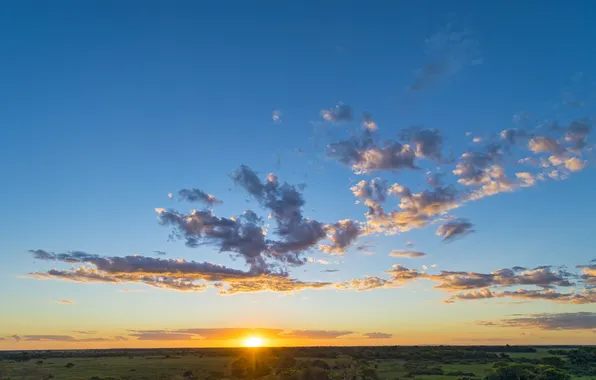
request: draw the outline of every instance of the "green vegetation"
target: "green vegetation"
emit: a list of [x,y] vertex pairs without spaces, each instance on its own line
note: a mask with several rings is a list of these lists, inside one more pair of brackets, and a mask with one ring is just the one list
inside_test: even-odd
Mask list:
[[450,347],[446,346],[426,347],[312,347],[241,349],[196,349],[104,350],[0,352],[0,379],[67,380],[254,380],[448,380],[596,380],[596,348],[585,347],[545,348],[507,346],[493,347]]

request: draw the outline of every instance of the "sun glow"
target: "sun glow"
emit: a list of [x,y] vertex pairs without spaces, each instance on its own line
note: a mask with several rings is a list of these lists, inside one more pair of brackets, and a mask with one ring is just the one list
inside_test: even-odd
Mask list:
[[260,347],[264,345],[264,340],[260,337],[256,336],[252,336],[245,339],[243,343],[245,347]]

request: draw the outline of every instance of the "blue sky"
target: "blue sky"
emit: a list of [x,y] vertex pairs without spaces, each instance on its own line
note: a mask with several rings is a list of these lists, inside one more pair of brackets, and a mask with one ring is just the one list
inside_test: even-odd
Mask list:
[[[373,291],[305,290],[289,296],[271,292],[220,297],[213,288],[203,293],[182,293],[135,284],[85,284],[55,280],[40,281],[22,276],[65,264],[35,260],[27,250],[42,249],[55,253],[78,250],[109,257],[136,254],[155,257],[154,250],[167,252],[166,258],[207,261],[246,271],[246,263],[208,245],[188,249],[182,241],[168,241],[169,229],[157,223],[155,207],[173,208],[186,212],[195,206],[168,199],[167,194],[186,188],[198,188],[224,201],[214,208],[218,216],[231,217],[250,207],[266,219],[267,212],[229,177],[241,165],[248,165],[263,179],[271,172],[291,184],[305,183],[303,215],[329,224],[346,218],[364,223],[366,207],[356,204],[350,186],[377,177],[421,191],[425,189],[424,170],[381,170],[361,175],[326,156],[326,145],[361,133],[360,117],[364,111],[372,113],[381,139],[395,139],[398,132],[411,126],[438,129],[444,138],[444,153],[453,152],[455,158],[477,147],[472,138],[491,139],[502,130],[515,127],[513,115],[528,115],[533,128],[543,120],[557,120],[563,125],[593,115],[596,58],[591,1],[545,2],[538,7],[505,1],[495,5],[467,2],[273,2],[243,3],[64,1],[56,3],[18,2],[6,4],[0,18],[2,59],[0,75],[0,158],[4,187],[1,199],[0,280],[2,304],[10,304],[0,334],[28,334],[27,327],[35,322],[37,333],[67,332],[69,324],[102,331],[135,328],[230,327],[277,327],[287,329],[354,329],[363,333],[377,326],[394,335],[394,342],[408,341],[400,331],[413,319],[430,322],[429,313],[442,313],[444,325],[462,326],[456,316],[465,311],[472,319],[498,319],[508,314],[511,306],[493,303],[485,310],[476,310],[481,300],[444,305],[445,294],[426,281]],[[570,270],[595,258],[592,219],[596,206],[590,199],[596,177],[590,164],[561,181],[549,180],[475,201],[444,214],[472,221],[475,232],[446,245],[434,232],[442,222],[398,234],[361,236],[343,255],[330,256],[313,247],[300,256],[339,262],[331,265],[310,264],[287,268],[294,279],[340,283],[365,276],[380,276],[395,263],[418,269],[436,264],[436,270],[460,270],[484,273],[515,266],[567,265]],[[410,91],[419,70],[444,50],[456,63],[419,91]],[[569,305],[541,300],[517,305],[521,313],[588,311],[590,304]],[[352,107],[354,119],[346,123],[328,123],[321,116],[321,110],[333,107],[340,101]],[[419,260],[389,257],[390,250],[405,249],[408,241],[427,256]],[[590,145],[579,154],[582,161],[591,159]],[[424,42],[434,37],[448,37],[437,46]],[[370,244],[371,256],[355,248],[362,243]],[[507,173],[522,172],[508,158]],[[565,105],[570,99],[585,102],[581,108]],[[368,307],[380,309],[374,316],[359,313]],[[74,299],[75,305],[55,304],[56,299]],[[118,293],[123,287],[144,290],[138,293]],[[384,208],[395,209],[400,201],[392,198]],[[421,159],[425,170],[436,166],[431,160]],[[281,122],[271,120],[275,110],[281,111]],[[449,43],[452,33],[465,36]],[[450,178],[453,164],[442,169]],[[209,317],[201,312],[205,307],[214,311]],[[320,273],[330,267],[340,272]],[[486,337],[500,332],[488,329]]]

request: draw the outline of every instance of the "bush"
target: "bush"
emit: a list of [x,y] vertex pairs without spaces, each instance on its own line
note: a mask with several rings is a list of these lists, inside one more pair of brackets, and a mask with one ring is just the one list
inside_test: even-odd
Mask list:
[[74,363],[70,363],[70,362],[66,364],[65,367],[66,368],[70,369],[71,368],[75,366],[75,365]]
[[452,371],[445,374],[447,376],[451,376],[470,377],[475,377],[477,376],[473,373],[469,372],[456,371]]
[[319,359],[315,359],[311,364],[312,367],[315,367],[320,368],[326,370],[330,370],[331,368],[331,367],[326,361]]

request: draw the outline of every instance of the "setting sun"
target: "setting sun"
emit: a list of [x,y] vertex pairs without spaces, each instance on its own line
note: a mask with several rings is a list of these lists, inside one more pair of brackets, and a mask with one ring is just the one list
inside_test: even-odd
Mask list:
[[264,341],[261,337],[253,336],[251,337],[246,338],[243,343],[245,347],[260,347],[264,345]]

